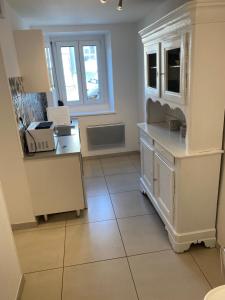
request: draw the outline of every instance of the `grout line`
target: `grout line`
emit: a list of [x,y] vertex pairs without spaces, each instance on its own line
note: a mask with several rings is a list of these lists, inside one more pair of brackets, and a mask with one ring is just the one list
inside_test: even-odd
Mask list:
[[68,268],[81,266],[86,265],[98,263],[103,262],[111,261],[113,260],[124,259],[126,258],[125,254],[124,256],[120,256],[111,258],[104,259],[92,261],[89,261],[81,263],[73,264],[69,265],[65,265],[64,267],[65,269]]
[[67,268],[79,266],[91,264],[102,262],[105,262],[120,259],[130,258],[138,256],[142,256],[143,255],[159,253],[164,252],[172,251],[172,249],[163,249],[165,250],[160,250],[156,251],[146,252],[135,254],[130,255],[126,256],[122,256],[111,258],[99,260],[91,261],[82,263],[67,265],[65,265],[61,267],[52,268],[39,270],[34,271],[30,272],[25,272],[24,275],[28,275],[31,274],[44,272],[49,271],[60,270],[64,268],[65,269]]
[[32,271],[30,272],[23,272],[24,275],[28,275],[31,274],[44,272],[49,271],[58,270],[63,269],[63,265],[62,267],[58,267],[46,269]]
[[65,258],[66,244],[66,235],[67,231],[66,222],[65,225],[65,233],[64,242],[64,246],[63,261],[63,265],[62,276],[61,291],[61,300],[63,299],[63,292],[64,276],[64,271],[65,267],[64,266],[65,262]]
[[197,261],[192,254],[190,250],[189,253],[192,258],[194,262],[197,266],[200,271],[206,280],[209,285],[209,286],[212,290],[213,287],[207,277],[204,272],[201,268]]
[[[116,220],[117,225],[121,240],[124,250],[126,257],[127,262],[130,273],[133,283],[136,294],[138,300],[140,299],[138,293],[136,284],[134,278],[131,268],[128,258],[127,252],[125,246],[125,244],[123,240],[121,231],[119,225],[117,217]],[[113,201],[112,201],[110,193],[109,194],[110,200],[114,211],[115,217],[116,215],[115,210],[113,205]],[[109,193],[109,188],[106,180],[106,185]]]

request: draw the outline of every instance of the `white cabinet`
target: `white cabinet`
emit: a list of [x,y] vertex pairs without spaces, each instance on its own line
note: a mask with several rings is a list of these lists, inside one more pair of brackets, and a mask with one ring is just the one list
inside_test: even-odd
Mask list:
[[25,167],[26,171],[31,194],[33,210],[35,216],[71,211],[79,211],[85,208],[85,204],[82,177],[82,161],[79,153],[74,155],[68,155],[56,157],[36,158],[37,159],[30,157],[25,160]]
[[21,75],[23,78],[24,90],[29,93],[48,92],[50,91],[50,84],[48,74],[47,64],[45,54],[45,46],[43,34],[41,30],[15,30],[14,33],[15,43]]
[[[173,248],[177,252],[183,252],[189,249],[192,243],[194,244],[204,242],[207,247],[214,247],[216,242],[216,233],[215,226],[218,190],[220,170],[221,151],[216,151],[208,153],[188,154],[179,139],[175,141],[173,136],[168,136],[167,131],[159,131],[156,125],[151,125],[144,123],[138,125],[140,130],[141,166],[140,188],[142,192],[146,193],[163,221]],[[205,170],[211,170],[207,173]]]
[[154,176],[153,171],[154,173],[154,152],[153,147],[146,142],[142,137],[140,140],[141,161],[141,173],[142,177],[145,182],[146,185],[149,190],[150,193],[153,193]]
[[188,34],[184,33],[185,34],[176,34],[163,37],[158,41],[154,43],[146,44],[144,48],[145,50],[145,86],[146,98],[150,97],[154,100],[159,100],[170,101],[182,105],[185,103],[187,79],[188,53]]
[[163,214],[168,221],[172,224],[173,224],[174,198],[174,169],[167,164],[158,154],[155,154],[154,159],[154,194],[157,202]]

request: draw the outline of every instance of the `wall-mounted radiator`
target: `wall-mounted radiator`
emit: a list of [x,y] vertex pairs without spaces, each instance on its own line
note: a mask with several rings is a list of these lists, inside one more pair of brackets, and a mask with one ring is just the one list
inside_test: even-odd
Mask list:
[[106,148],[121,147],[125,146],[125,124],[121,123],[117,124],[111,124],[92,126],[87,127],[87,133],[88,149],[91,150],[105,149]]

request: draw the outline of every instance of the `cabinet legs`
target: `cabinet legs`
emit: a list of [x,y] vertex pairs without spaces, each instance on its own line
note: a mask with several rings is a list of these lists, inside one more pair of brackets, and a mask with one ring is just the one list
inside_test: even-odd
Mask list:
[[76,210],[76,214],[78,218],[79,216],[80,218],[81,212],[80,210]]
[[43,215],[45,223],[46,222],[48,221],[48,215]]

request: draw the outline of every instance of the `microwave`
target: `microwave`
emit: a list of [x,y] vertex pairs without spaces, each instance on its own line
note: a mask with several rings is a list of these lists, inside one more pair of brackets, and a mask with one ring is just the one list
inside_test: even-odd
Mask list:
[[26,128],[25,134],[28,150],[31,153],[49,151],[51,151],[55,149],[54,131],[54,126],[53,122],[41,121],[43,122],[32,122],[27,129]]

